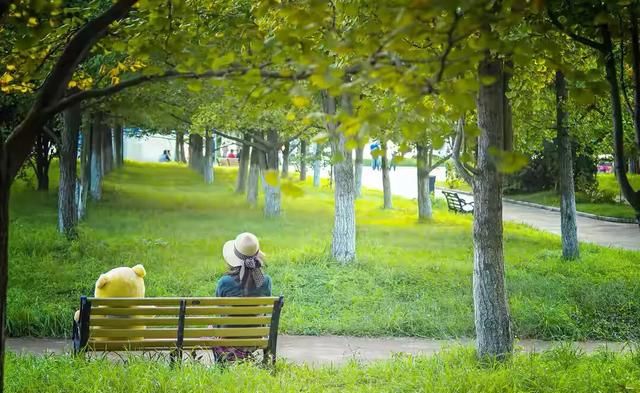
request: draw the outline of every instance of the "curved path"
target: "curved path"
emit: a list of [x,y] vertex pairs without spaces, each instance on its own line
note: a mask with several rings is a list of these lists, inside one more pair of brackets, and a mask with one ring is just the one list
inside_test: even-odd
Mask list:
[[[342,364],[352,360],[362,361],[366,362],[391,358],[393,354],[400,353],[419,355],[433,355],[444,349],[461,345],[466,346],[473,346],[473,341],[468,339],[450,340],[436,340],[428,339],[391,337],[381,338],[371,338],[340,336],[301,336],[279,335],[278,340],[278,356],[296,364],[306,364],[318,366],[332,364]],[[60,339],[25,338],[9,338],[7,342],[9,351],[20,353],[38,354],[51,353],[62,354],[71,352],[71,341]],[[628,346],[623,343],[596,341],[589,342],[574,342],[575,346],[586,353],[594,352],[602,348],[617,352],[629,350]],[[540,352],[565,343],[536,340],[521,340],[516,345],[519,351],[526,352]],[[211,362],[210,351],[200,351],[205,362]]]
[[[636,224],[630,224],[607,222],[577,215],[578,235],[580,241],[587,242],[609,247],[615,247],[634,250],[640,250],[640,230]],[[526,224],[535,228],[560,235],[560,214],[557,212],[505,202],[503,204],[503,219]],[[398,167],[396,171],[392,171],[390,177],[393,194],[413,199],[417,198],[416,167]],[[374,171],[366,166],[363,171],[363,187],[382,190],[382,177],[380,171]],[[444,180],[444,171],[441,167],[433,173],[439,181]],[[473,197],[463,196],[468,200]]]

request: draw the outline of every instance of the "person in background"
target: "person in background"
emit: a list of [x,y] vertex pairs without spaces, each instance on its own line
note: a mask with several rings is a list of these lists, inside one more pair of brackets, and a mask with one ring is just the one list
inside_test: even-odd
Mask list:
[[381,169],[381,162],[380,151],[381,147],[379,142],[376,139],[374,142],[370,144],[370,149],[372,164],[372,168],[373,170],[377,170]]
[[227,158],[236,158],[236,156],[233,149],[231,149],[227,156]]
[[163,151],[160,157],[159,158],[159,162],[169,162],[171,161],[170,157],[170,153],[169,150],[163,150]]

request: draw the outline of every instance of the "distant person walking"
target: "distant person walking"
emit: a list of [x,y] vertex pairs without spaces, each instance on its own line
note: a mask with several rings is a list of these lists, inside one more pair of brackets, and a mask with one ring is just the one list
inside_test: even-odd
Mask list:
[[233,149],[231,149],[227,156],[227,158],[236,158],[236,156]]

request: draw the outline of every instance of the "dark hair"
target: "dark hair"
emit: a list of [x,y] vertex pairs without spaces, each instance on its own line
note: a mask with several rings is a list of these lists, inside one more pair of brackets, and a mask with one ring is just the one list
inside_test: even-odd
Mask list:
[[256,289],[257,285],[254,278],[253,270],[260,270],[264,264],[258,260],[256,264],[255,268],[252,269],[245,267],[245,272],[244,277],[240,278],[240,274],[243,266],[231,267],[225,274],[229,276],[234,277],[237,282],[241,283],[243,290],[244,296],[248,296],[249,292]]

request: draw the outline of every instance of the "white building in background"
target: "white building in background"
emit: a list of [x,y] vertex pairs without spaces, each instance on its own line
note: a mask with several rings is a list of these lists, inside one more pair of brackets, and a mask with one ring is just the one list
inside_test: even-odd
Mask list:
[[123,152],[125,161],[126,160],[145,162],[158,162],[161,155],[164,150],[169,150],[173,161],[175,150],[175,137],[171,135],[152,135],[140,137],[132,137],[125,135],[124,140]]

